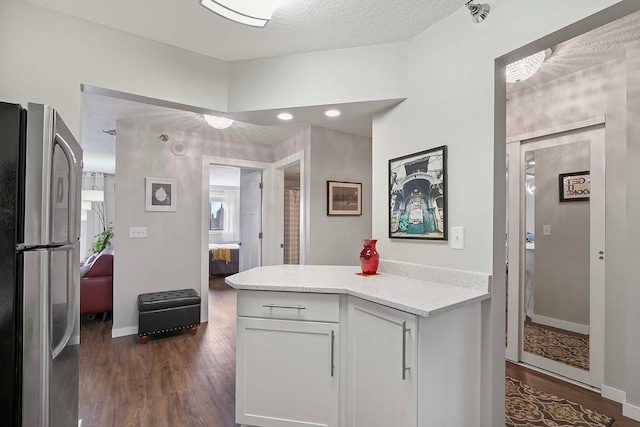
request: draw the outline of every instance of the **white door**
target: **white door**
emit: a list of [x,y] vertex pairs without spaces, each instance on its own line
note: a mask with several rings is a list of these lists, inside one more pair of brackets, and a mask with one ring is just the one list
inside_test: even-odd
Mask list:
[[417,333],[415,316],[407,313],[358,299],[349,297],[348,308],[347,389],[347,403],[346,414],[348,427],[390,427],[415,427],[417,422],[417,353],[416,349]]
[[509,297],[507,358],[524,362],[598,388],[602,385],[604,373],[604,313],[605,183],[604,126],[597,126],[531,140],[518,141],[508,144],[507,150],[510,162],[509,191],[509,274],[508,293]]
[[237,322],[236,423],[264,427],[321,426],[337,427],[339,412],[338,397],[339,324],[278,320],[238,317]]
[[262,219],[262,171],[247,170],[243,169],[241,172],[240,187],[240,233],[239,270],[244,271],[261,265]]

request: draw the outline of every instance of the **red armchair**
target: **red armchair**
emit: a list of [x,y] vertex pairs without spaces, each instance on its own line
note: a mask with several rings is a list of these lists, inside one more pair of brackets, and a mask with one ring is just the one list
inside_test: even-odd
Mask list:
[[85,274],[81,273],[80,286],[80,314],[86,314],[103,313],[103,321],[106,321],[109,312],[113,311],[113,263],[114,251],[113,247],[108,247],[99,254],[89,265],[84,267]]

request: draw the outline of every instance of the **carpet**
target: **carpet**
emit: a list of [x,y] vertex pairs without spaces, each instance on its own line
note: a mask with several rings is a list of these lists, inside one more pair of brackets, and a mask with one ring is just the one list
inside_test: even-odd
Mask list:
[[589,370],[589,340],[588,336],[584,338],[562,333],[558,331],[549,329],[535,325],[536,324],[525,323],[524,340],[524,351],[585,370]]
[[614,422],[613,418],[585,408],[581,405],[553,395],[536,388],[529,386],[514,378],[506,377],[505,382],[505,423],[507,427],[609,427]]

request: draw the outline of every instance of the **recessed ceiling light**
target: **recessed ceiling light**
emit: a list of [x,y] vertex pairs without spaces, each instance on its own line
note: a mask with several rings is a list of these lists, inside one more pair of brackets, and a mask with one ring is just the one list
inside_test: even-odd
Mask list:
[[326,110],[324,114],[328,117],[337,117],[341,115],[341,111],[335,109]]
[[223,17],[242,24],[257,27],[263,27],[268,23],[272,16],[277,5],[277,0],[264,0],[260,1],[250,0],[201,0],[200,4],[213,12]]
[[204,117],[208,125],[216,129],[220,130],[225,129],[229,127],[233,124],[234,120],[223,117],[214,116],[205,114]]
[[277,115],[278,119],[286,121],[293,119],[293,115],[289,113],[281,113]]

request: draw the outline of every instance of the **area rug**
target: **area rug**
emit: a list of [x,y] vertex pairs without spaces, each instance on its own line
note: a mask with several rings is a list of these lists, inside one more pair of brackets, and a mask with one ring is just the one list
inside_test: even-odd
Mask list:
[[505,380],[505,423],[507,427],[609,427],[615,422],[613,418],[585,408],[581,405],[553,395],[536,388],[527,385],[516,379],[507,376]]
[[589,370],[589,340],[588,336],[583,338],[538,326],[534,324],[525,323],[524,340],[524,351],[576,367],[585,370]]

